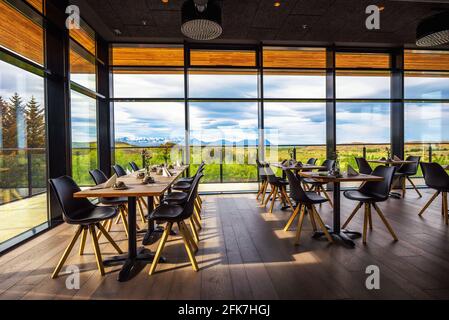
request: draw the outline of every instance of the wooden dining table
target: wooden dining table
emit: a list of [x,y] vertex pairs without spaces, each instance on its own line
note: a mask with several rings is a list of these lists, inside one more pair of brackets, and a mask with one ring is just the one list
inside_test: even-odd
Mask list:
[[[102,185],[87,189],[74,194],[74,198],[109,198],[124,197],[128,198],[128,226],[129,230],[128,243],[128,254],[113,257],[104,261],[104,265],[108,266],[124,264],[118,276],[118,281],[122,282],[130,280],[141,268],[144,265],[152,262],[154,257],[153,253],[144,247],[137,248],[136,213],[136,199],[140,197],[146,197],[148,202],[148,215],[153,210],[154,202],[154,197],[162,197],[185,172],[189,166],[183,166],[170,171],[172,175],[171,177],[165,177],[160,175],[150,174],[156,182],[149,184],[142,184],[142,179],[138,179],[136,172],[126,176],[118,178],[118,181],[124,182],[128,188],[124,190],[115,190],[111,188],[102,188]],[[155,226],[155,222],[148,218],[148,226],[142,244],[146,245],[150,244],[152,238],[157,232]]]
[[[355,245],[354,239],[361,237],[361,233],[351,230],[341,229],[341,183],[346,182],[358,182],[379,181],[383,181],[382,177],[370,175],[360,174],[354,176],[350,176],[346,173],[344,173],[339,177],[329,174],[321,174],[317,172],[299,172],[299,175],[304,178],[310,178],[327,184],[330,183],[333,185],[333,227],[327,226],[332,237],[337,240],[338,243],[342,243],[347,246],[353,248]],[[320,238],[324,236],[324,232],[315,232],[314,238]]]

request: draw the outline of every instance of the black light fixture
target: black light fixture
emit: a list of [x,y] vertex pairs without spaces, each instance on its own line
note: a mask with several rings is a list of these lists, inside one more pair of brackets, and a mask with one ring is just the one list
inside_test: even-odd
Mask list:
[[195,40],[199,40],[203,41],[217,39],[223,32],[222,26],[221,7],[213,0],[187,0],[182,7],[182,21],[181,32],[187,37]]
[[449,43],[449,12],[443,12],[427,18],[420,22],[417,29],[417,39],[416,44],[420,47],[431,47],[445,44]]

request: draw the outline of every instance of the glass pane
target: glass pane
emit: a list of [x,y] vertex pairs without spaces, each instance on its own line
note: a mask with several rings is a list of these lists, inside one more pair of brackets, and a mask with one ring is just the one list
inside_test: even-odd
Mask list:
[[113,79],[114,85],[114,98],[184,98],[184,76],[183,72],[177,71],[166,71],[162,70],[158,71],[138,71],[125,70],[121,71],[115,71]]
[[230,71],[193,71],[189,73],[189,97],[192,98],[258,98],[258,75],[254,72],[245,72],[228,70]]
[[96,54],[96,38],[94,30],[87,25],[82,19],[81,22],[81,27],[78,29],[74,28],[69,30],[70,36],[72,38],[78,42],[85,49],[95,56]]
[[405,82],[405,99],[449,99],[449,73],[406,73]]
[[301,99],[305,98],[318,99],[322,99],[326,98],[326,79],[325,74],[321,73],[305,72],[290,72],[286,71],[282,72],[273,72],[264,72],[264,94],[265,98],[296,98]]
[[433,70],[437,71],[440,70],[449,71],[449,52],[445,51],[406,50],[405,49],[404,56],[404,65],[406,70]]
[[73,42],[71,42],[70,57],[70,80],[84,87],[93,91],[96,91],[96,67],[94,58],[88,54],[85,50]]
[[375,68],[386,69],[390,68],[390,54],[366,53],[336,53],[336,68]]
[[337,99],[390,99],[391,95],[391,81],[389,73],[345,72],[337,72],[336,85],[336,95]]
[[264,67],[269,68],[269,67],[274,68],[326,68],[326,53],[325,49],[313,48],[293,48],[289,49],[273,48],[264,48],[263,55]]
[[193,66],[218,66],[251,67],[256,67],[256,55],[255,51],[240,51],[218,50],[213,51],[205,50],[193,50],[190,52],[191,64]]
[[0,202],[0,244],[48,221],[46,193],[47,188],[46,165],[46,136],[45,113],[44,79],[41,77],[0,61]]
[[71,117],[72,139],[72,165],[73,177],[76,182],[82,185],[92,185],[93,183],[88,171],[97,168],[97,104],[96,100],[72,90],[71,93]]
[[437,143],[449,141],[449,127],[447,124],[447,120],[449,116],[449,104],[445,103],[406,103],[405,110],[405,141],[408,143],[418,142],[425,143]]
[[184,49],[181,47],[139,47],[113,47],[113,65],[116,66],[184,66]]
[[27,15],[27,16],[23,14],[9,4],[5,0],[0,0],[0,45],[20,55],[41,65],[44,65],[44,57],[43,38],[44,36],[41,19],[38,15],[29,8],[23,8]]
[[248,182],[257,181],[257,170],[255,164],[257,154],[258,136],[258,103],[191,103],[190,108],[190,126],[191,160],[194,167],[199,165],[203,159],[207,164],[204,182]]
[[390,146],[390,103],[337,103],[336,122],[337,120],[337,148],[342,168],[344,171],[349,163],[354,168],[358,168],[354,157],[363,157],[365,147],[366,159],[379,159],[387,156],[387,152],[386,148]]
[[139,166],[143,166],[141,151],[144,149],[148,149],[152,157],[151,162],[153,164],[174,163],[183,161],[183,157],[185,142],[185,103],[169,102],[160,103],[155,101],[150,103],[144,102],[121,102],[114,104],[115,134],[115,162],[127,168],[130,161],[136,162]]

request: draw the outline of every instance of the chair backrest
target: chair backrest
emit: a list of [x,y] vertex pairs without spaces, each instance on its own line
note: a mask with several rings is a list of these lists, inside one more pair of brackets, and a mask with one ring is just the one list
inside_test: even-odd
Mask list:
[[410,156],[408,157],[407,157],[406,161],[413,161],[413,163],[403,164],[398,170],[399,173],[403,173],[411,176],[416,175],[419,167],[419,165],[421,158],[420,156]]
[[125,169],[121,166],[117,164],[112,166],[113,170],[118,177],[126,176],[127,175]]
[[371,175],[373,171],[367,160],[364,158],[355,158],[359,169],[359,173],[364,174]]
[[94,206],[88,199],[82,198],[74,198],[73,195],[81,190],[72,178],[67,176],[65,176],[55,179],[50,179],[49,182],[57,197],[59,203],[63,212],[63,219],[67,222],[69,222],[81,211],[89,209],[94,208]]
[[314,158],[310,158],[307,162],[308,165],[316,165],[316,164],[318,160],[319,159]]
[[373,176],[383,177],[384,179],[381,181],[369,181],[364,184],[359,190],[360,192],[365,194],[372,195],[379,198],[388,199],[391,189],[395,172],[397,167],[378,166],[372,173]]
[[185,219],[189,218],[193,214],[194,210],[195,200],[198,194],[198,189],[200,181],[204,175],[201,172],[200,174],[196,176],[192,184],[186,204],[184,206],[183,211],[180,218]]
[[102,184],[106,182],[107,182],[108,179],[104,172],[98,169],[93,169],[95,170],[90,170],[89,173],[96,185]]
[[269,183],[274,183],[278,182],[278,179],[271,168],[269,164],[268,164],[263,168],[264,170],[265,176]]
[[322,166],[327,168],[326,169],[325,171],[331,171],[334,169],[335,165],[335,162],[337,161],[328,159],[324,161],[322,165]]
[[300,181],[297,177],[291,170],[286,170],[287,179],[288,179],[290,186],[290,195],[292,199],[299,203],[303,203],[306,204],[311,201],[302,187]]
[[139,166],[133,161],[129,163],[129,164],[133,171],[135,171],[135,172],[140,170]]
[[421,165],[422,170],[426,185],[431,188],[439,190],[449,189],[449,176],[442,166],[436,163],[426,163],[422,162]]

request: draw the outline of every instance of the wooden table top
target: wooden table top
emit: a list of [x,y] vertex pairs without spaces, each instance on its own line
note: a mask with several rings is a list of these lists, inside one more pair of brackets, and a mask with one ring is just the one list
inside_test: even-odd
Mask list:
[[299,175],[305,178],[311,178],[318,181],[323,182],[354,182],[377,181],[383,181],[384,179],[385,178],[371,175],[360,174],[356,176],[348,176],[348,174],[343,172],[342,177],[337,177],[329,175],[325,176],[321,176],[319,173],[315,172],[300,172]]
[[293,170],[297,171],[308,170],[325,170],[328,168],[324,166],[313,165],[303,164],[300,166],[299,165],[293,166],[285,166],[280,163],[275,163],[271,166],[285,170]]
[[392,165],[396,165],[411,164],[416,163],[415,161],[397,160],[367,160],[367,162],[372,163],[381,164]]
[[117,181],[123,181],[129,188],[125,190],[113,190],[112,188],[104,189],[97,189],[102,186],[100,185],[96,187],[84,190],[73,195],[76,198],[95,198],[99,197],[103,198],[122,197],[138,197],[159,196],[164,194],[186,170],[189,166],[184,166],[171,171],[173,175],[172,177],[167,177],[159,176],[152,172],[151,176],[155,179],[155,183],[151,184],[143,185],[142,180],[137,178],[137,173],[133,173],[129,175],[117,179]]

